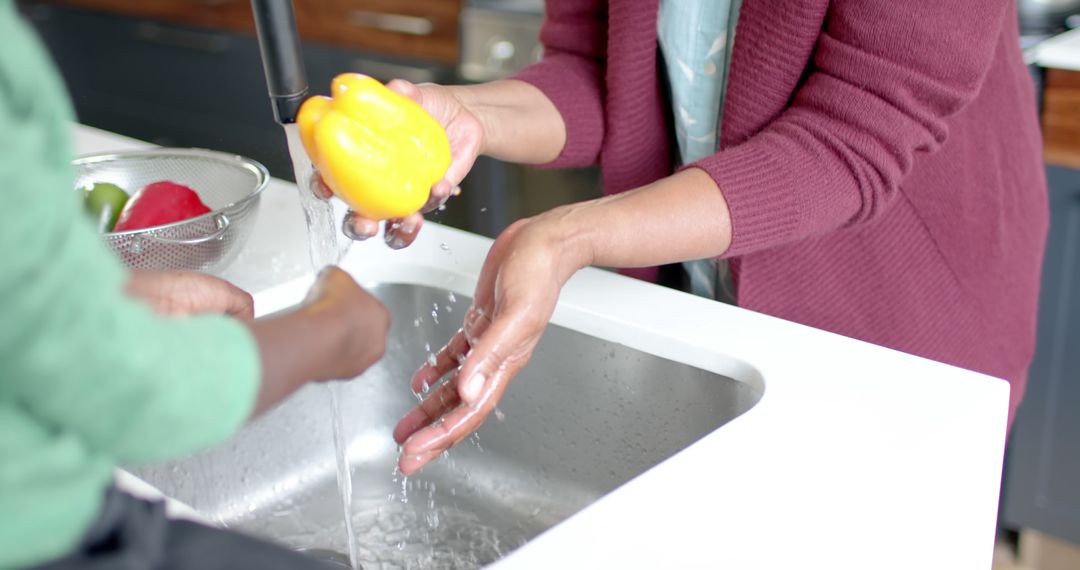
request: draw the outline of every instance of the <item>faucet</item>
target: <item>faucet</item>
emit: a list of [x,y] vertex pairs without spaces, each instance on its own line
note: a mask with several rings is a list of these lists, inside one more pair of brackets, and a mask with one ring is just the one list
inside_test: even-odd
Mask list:
[[270,97],[272,102],[275,121],[283,125],[294,123],[300,106],[308,94],[308,84],[300,46],[292,0],[252,0],[252,5],[258,40]]

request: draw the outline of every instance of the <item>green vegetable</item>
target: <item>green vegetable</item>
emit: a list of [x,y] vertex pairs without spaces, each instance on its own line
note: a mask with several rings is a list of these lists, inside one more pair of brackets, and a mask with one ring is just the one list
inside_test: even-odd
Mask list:
[[[109,183],[94,183],[91,188],[84,189],[85,193],[84,205],[93,218],[95,224],[99,224],[99,229],[104,232],[112,231],[129,197],[127,193],[117,185]],[[108,209],[108,214],[103,214],[104,209]],[[108,217],[102,224],[102,219],[106,216]]]

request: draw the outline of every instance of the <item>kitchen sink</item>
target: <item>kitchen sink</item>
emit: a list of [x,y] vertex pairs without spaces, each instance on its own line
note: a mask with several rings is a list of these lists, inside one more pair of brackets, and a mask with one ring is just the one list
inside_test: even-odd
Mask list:
[[[556,326],[549,327],[528,367],[515,381],[493,417],[475,435],[415,476],[404,478],[395,470],[397,449],[390,434],[397,420],[418,401],[408,384],[417,365],[452,336],[471,300],[434,287],[387,283],[371,289],[395,315],[387,355],[379,364],[352,382],[337,385],[353,487],[351,515],[363,568],[475,568],[495,561],[754,406],[761,397],[761,387]],[[132,470],[135,474],[218,523],[328,557],[348,551],[331,428],[331,389],[326,385],[310,385],[220,446],[181,460]],[[681,490],[672,489],[673,499],[684,500]]]

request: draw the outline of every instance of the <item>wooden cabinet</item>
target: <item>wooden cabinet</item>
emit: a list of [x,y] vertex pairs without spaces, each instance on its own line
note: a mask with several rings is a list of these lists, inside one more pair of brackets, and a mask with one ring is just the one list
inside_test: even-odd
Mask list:
[[462,0],[308,0],[295,2],[300,30],[303,37],[355,48],[409,57],[454,63],[458,61],[459,26],[458,21]]
[[[459,16],[463,0],[294,0],[298,27],[303,39],[382,54],[452,63],[457,63],[459,55]],[[253,33],[254,28],[250,0],[51,0],[52,3],[184,25]]]
[[1045,76],[1042,119],[1044,138],[1044,152],[1047,163],[1080,169],[1080,72],[1057,69],[1047,69]]

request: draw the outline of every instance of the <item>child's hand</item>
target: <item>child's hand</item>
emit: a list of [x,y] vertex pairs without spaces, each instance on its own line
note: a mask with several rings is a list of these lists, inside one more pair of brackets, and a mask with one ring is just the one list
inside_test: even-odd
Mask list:
[[324,338],[322,342],[327,350],[327,355],[321,362],[323,369],[317,378],[322,380],[349,379],[359,375],[382,357],[385,351],[390,323],[390,314],[381,302],[357,284],[349,274],[334,266],[323,269],[309,292],[307,298],[299,312],[322,324],[319,332]]
[[319,275],[305,301],[291,310],[258,319],[249,325],[260,351],[263,377],[255,408],[256,413],[264,411],[307,382],[354,378],[381,358],[386,348],[390,319],[389,313],[382,303],[358,285],[349,274],[336,267],[327,267]]
[[126,293],[130,296],[146,302],[156,313],[167,316],[182,316],[205,313],[225,314],[246,320],[252,320],[254,308],[252,296],[226,281],[206,274],[188,271],[134,271],[126,287]]
[[127,295],[147,302],[159,315],[180,316],[209,313],[226,314],[245,321],[258,345],[262,363],[262,384],[256,401],[256,412],[264,411],[307,382],[355,377],[379,360],[385,351],[390,319],[389,313],[382,303],[358,285],[348,274],[336,267],[329,267],[321,272],[304,302],[289,311],[253,321],[253,300],[249,294],[222,279],[196,272],[180,271],[157,272],[137,271],[132,274],[126,288]]

